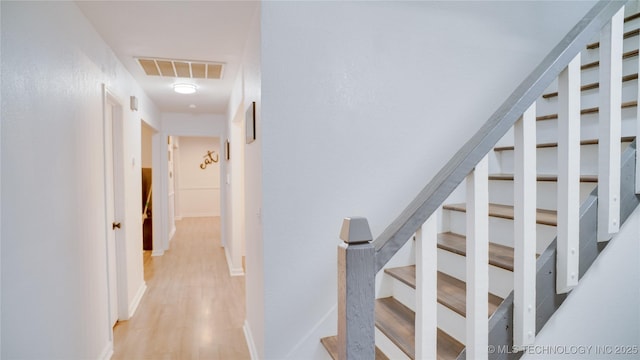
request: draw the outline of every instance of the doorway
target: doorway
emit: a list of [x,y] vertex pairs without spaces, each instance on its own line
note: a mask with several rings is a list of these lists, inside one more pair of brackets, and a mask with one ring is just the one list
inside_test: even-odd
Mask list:
[[141,187],[142,196],[141,201],[141,206],[143,237],[143,241],[142,245],[146,260],[148,252],[153,250],[153,218],[152,189],[153,185],[152,180],[153,167],[152,154],[152,141],[153,135],[156,131],[150,126],[146,124],[144,120],[141,120]]
[[174,192],[175,220],[194,217],[221,217],[221,163],[225,155],[221,155],[220,137],[183,136],[174,137],[173,163],[174,177]]
[[122,128],[123,108],[121,103],[107,87],[103,85],[103,115],[104,137],[105,183],[105,218],[106,230],[105,244],[107,263],[108,297],[109,309],[109,323],[112,328],[120,319],[126,319],[126,312],[127,304],[126,291],[123,286],[126,282],[126,276],[120,264],[123,260],[121,245],[125,240],[123,229],[124,207],[124,185],[122,153],[123,149],[122,140]]

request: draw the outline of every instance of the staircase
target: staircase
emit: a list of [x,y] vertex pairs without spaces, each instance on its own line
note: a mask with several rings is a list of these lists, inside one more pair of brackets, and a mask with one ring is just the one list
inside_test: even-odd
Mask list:
[[[514,175],[516,171],[514,151],[514,132],[509,130],[489,154],[488,195],[489,199],[488,292],[489,344],[497,346],[504,345],[511,349],[513,345],[514,269]],[[537,161],[535,229],[536,233],[535,249],[538,266],[537,278],[538,284],[537,305],[539,309],[536,326],[537,333],[567,295],[555,293],[556,240],[558,221],[558,120],[559,116],[558,81],[554,81],[536,102],[536,141],[535,150]],[[465,358],[467,303],[466,267],[467,247],[467,206],[465,202],[465,185],[463,181],[436,212],[438,221],[437,250],[437,359]],[[580,230],[580,251],[592,248],[580,254],[580,277],[604,246],[596,242],[594,221],[598,180],[599,129],[598,124],[599,104],[599,41],[592,41],[581,53],[580,160],[579,197],[582,226],[590,222],[592,227],[587,245]],[[416,266],[414,261],[401,266],[384,267],[384,271],[379,272],[375,304],[375,359],[416,359]],[[627,14],[624,19],[622,79],[622,133],[620,145],[623,156],[622,212],[620,222],[624,220],[638,202],[635,196],[635,143],[637,111],[640,32],[640,13]],[[332,359],[338,359],[338,342],[337,335],[320,339]],[[520,358],[522,352],[505,354],[490,353],[487,358]],[[415,254],[416,235],[399,252]],[[540,273],[544,265],[554,277]],[[552,305],[544,305],[545,298],[555,299]],[[547,284],[553,290],[553,294],[545,293]]]

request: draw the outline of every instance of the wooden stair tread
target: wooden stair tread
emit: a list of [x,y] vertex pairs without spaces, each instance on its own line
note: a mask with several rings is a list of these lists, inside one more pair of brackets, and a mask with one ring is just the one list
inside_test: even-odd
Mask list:
[[[623,53],[622,57],[623,61],[624,59],[628,59],[633,57],[638,56],[639,51],[637,50],[633,50]],[[592,62],[581,65],[581,70],[585,70],[599,66],[599,60],[597,60]]]
[[[490,203],[489,206],[489,216],[513,220],[514,214],[513,206]],[[557,226],[557,211],[541,209],[537,209],[537,223],[544,225]],[[466,212],[466,204],[462,203],[460,204],[448,204],[443,206],[443,209],[462,212]]]
[[[514,250],[510,247],[489,242],[489,264],[506,270],[513,271],[514,255]],[[466,256],[466,237],[461,235],[449,232],[438,234],[438,248],[440,248],[462,256]]]
[[[535,119],[538,121],[551,120],[556,119],[558,118],[558,114],[551,114],[547,115],[539,116]],[[597,113],[599,112],[599,107],[594,107],[592,108],[581,109],[581,115]],[[621,108],[625,108],[636,107],[637,105],[637,101],[628,101],[630,102],[625,102],[621,104]]]
[[[599,88],[599,82],[595,82],[595,83],[586,84],[581,86],[581,91],[585,91]],[[622,77],[622,82],[626,82],[639,79],[638,78],[638,74],[637,73],[628,75]],[[543,94],[542,97],[546,99],[556,97],[558,96],[558,92],[553,92],[551,93]]]
[[628,22],[634,20],[638,18],[640,18],[640,12],[628,16],[624,18],[624,22]]
[[[489,180],[514,181],[514,174],[489,174]],[[544,182],[558,182],[558,176],[553,174],[537,174],[537,181]],[[583,182],[597,183],[597,175],[580,175],[580,181]]]
[[[338,360],[338,336],[332,336],[326,337],[321,339],[321,342],[325,348],[329,353],[333,360]],[[375,349],[375,359],[378,360],[390,360],[377,346]]]
[[[437,302],[444,306],[464,317],[466,316],[466,284],[462,281],[438,271],[437,276]],[[385,273],[390,275],[415,289],[416,279],[416,269],[415,265],[411,265],[397,268],[385,269]],[[492,294],[488,294],[489,303],[488,316],[490,317],[500,305],[504,299]]]
[[[412,359],[415,359],[415,313],[392,297],[377,299],[375,305],[375,316],[376,327],[383,333],[407,355]],[[465,346],[438,328],[437,333],[437,358],[442,360],[447,359],[456,359],[461,352]]]
[[[580,141],[580,145],[597,145],[600,141],[597,139],[588,139]],[[549,148],[558,146],[558,142],[552,142],[550,143],[545,143],[537,144],[537,148]],[[494,148],[494,151],[510,151],[514,150],[514,146],[502,146]],[[631,142],[635,140],[635,136],[626,136],[621,138],[621,142]]]
[[[625,32],[623,35],[623,39],[625,39],[636,36],[639,34],[640,34],[640,29],[636,29]],[[599,42],[595,42],[587,45],[587,49],[594,49],[599,48],[600,44]]]

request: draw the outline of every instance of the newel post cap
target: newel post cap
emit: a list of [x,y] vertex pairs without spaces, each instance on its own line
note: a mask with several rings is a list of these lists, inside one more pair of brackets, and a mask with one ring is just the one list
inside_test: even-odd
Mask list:
[[340,238],[346,243],[353,244],[364,243],[369,242],[373,240],[368,221],[365,217],[348,217],[343,220],[343,222],[340,234]]

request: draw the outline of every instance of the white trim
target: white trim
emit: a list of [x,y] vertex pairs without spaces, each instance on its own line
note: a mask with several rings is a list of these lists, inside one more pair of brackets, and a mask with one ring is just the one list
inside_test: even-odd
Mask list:
[[238,268],[237,267],[233,267],[231,259],[231,256],[228,251],[228,248],[225,247],[225,255],[229,270],[230,276],[243,276],[245,275],[244,270],[242,267]]
[[145,282],[143,282],[139,288],[131,303],[129,307],[129,319],[133,316],[137,309],[146,291],[147,287]]
[[164,250],[155,250],[155,248],[152,252],[151,256],[155,257],[158,256],[163,256],[164,254]]
[[106,346],[97,358],[99,360],[109,360],[113,356],[114,350],[113,341],[109,341]]
[[245,319],[243,327],[243,330],[248,348],[249,349],[250,357],[253,360],[258,360],[259,358],[257,349],[255,345],[250,327],[248,322]]
[[176,226],[174,225],[171,230],[169,234],[169,240],[170,242],[173,238],[176,232]]
[[[126,218],[125,203],[124,155],[123,132],[124,110],[123,103],[107,85],[103,83],[102,88],[103,144],[104,149],[105,185],[105,241],[109,242],[109,235],[113,230],[109,224],[113,221],[123,222]],[[128,290],[126,285],[128,280],[127,257],[125,244],[127,240],[126,233],[127,227],[125,223],[121,230],[114,233],[115,245],[115,260],[117,316],[117,320],[128,320],[127,312],[128,302]],[[113,196],[113,203],[114,219],[109,219],[110,212],[107,208],[110,200],[106,198]],[[107,151],[111,152],[112,159],[111,166],[111,179],[109,175],[107,160]],[[111,312],[111,289],[108,281],[107,289],[109,310]],[[108,243],[107,246],[107,279],[111,276],[109,268]],[[107,106],[113,106],[111,118],[107,119]],[[108,193],[107,183],[113,183],[112,193]],[[110,127],[109,136],[106,128]],[[111,322],[111,315],[108,320]]]

